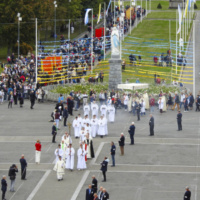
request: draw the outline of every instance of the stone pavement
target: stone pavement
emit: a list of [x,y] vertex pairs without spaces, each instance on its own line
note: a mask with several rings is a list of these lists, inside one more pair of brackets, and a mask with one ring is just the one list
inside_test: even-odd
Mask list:
[[[87,161],[87,170],[81,171],[77,171],[76,166],[77,158],[75,155],[75,170],[72,172],[66,170],[64,181],[58,182],[56,178],[56,174],[53,170],[55,156],[54,152],[61,137],[67,129],[60,123],[61,130],[59,131],[56,144],[51,144],[51,129],[52,123],[48,122],[50,115],[56,104],[48,102],[41,104],[36,103],[34,110],[30,110],[30,105],[29,101],[25,101],[25,107],[13,106],[13,109],[8,109],[6,103],[0,106],[1,115],[0,116],[1,129],[0,134],[0,176],[8,173],[9,168],[14,162],[19,166],[19,158],[23,152],[28,163],[27,176],[27,181],[21,181],[19,172],[16,180],[15,193],[7,192],[6,197],[10,200],[31,200],[46,199],[50,200],[57,199],[76,200],[81,200],[85,199],[85,190],[91,182],[91,176],[95,174],[99,182],[98,186],[102,186],[106,188],[110,194],[110,199],[115,199],[140,200],[153,199],[157,200],[166,199],[182,199],[185,186],[188,185],[191,187],[193,199],[198,200],[200,196],[199,186],[200,166],[199,146],[200,142],[200,131],[199,127],[200,121],[199,113],[192,111],[187,113],[183,113],[183,131],[179,132],[177,130],[176,116],[177,111],[168,111],[162,115],[156,110],[154,114],[155,120],[155,137],[149,137],[149,111],[147,111],[146,116],[141,117],[141,121],[137,121],[136,117],[122,109],[117,111],[115,123],[109,123],[108,128],[110,134],[102,139],[98,137],[94,139],[95,159]],[[106,155],[111,161],[110,152],[110,141],[114,141],[117,147],[116,156],[116,168],[110,167],[111,163],[109,163],[106,183],[101,183],[102,175],[100,169],[100,163]],[[37,139],[40,139],[42,143],[42,151],[41,164],[37,166],[34,162],[34,144]],[[128,145],[130,141],[128,133],[128,128],[133,120],[136,125],[135,146]],[[121,132],[124,132],[126,139],[125,152],[125,156],[120,156],[118,141]],[[74,138],[72,132],[73,145],[76,152],[78,148],[78,140]],[[74,120],[71,116],[69,121]],[[80,112],[76,111],[74,116]],[[83,110],[80,110],[81,115]]]

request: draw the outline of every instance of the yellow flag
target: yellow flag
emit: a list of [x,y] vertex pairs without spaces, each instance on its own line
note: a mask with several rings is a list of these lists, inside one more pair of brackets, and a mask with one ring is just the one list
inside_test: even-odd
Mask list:
[[101,9],[101,4],[99,4],[99,12],[98,16],[97,25],[100,21]]
[[118,0],[119,9],[120,11],[120,0]]

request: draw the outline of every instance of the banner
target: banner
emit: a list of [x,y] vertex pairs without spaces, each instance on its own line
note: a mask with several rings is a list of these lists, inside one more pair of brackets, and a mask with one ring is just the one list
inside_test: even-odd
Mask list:
[[181,24],[182,18],[182,14],[181,10],[180,5],[178,5],[178,9],[179,17],[179,28],[177,32],[178,35],[181,31]]
[[101,4],[99,4],[99,12],[98,16],[97,25],[100,21],[101,15]]
[[[89,12],[93,9],[88,8],[90,9],[86,9],[86,11],[84,21],[85,25],[87,25],[89,21],[88,13],[89,15]],[[93,16],[92,15],[92,17],[93,17]]]
[[186,18],[188,9],[189,3],[190,0],[187,0],[187,2],[185,8],[184,14],[184,18]]

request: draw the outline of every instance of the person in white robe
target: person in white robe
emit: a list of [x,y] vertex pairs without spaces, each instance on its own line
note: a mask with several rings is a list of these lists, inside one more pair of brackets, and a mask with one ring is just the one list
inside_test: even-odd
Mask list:
[[86,166],[86,164],[85,158],[86,152],[83,148],[83,145],[81,144],[80,143],[80,147],[77,152],[78,161],[77,162],[77,169],[79,170],[88,168]]
[[163,94],[162,98],[163,102],[163,111],[166,111],[167,110],[166,105],[166,98]]
[[79,124],[78,117],[76,117],[73,121],[74,134],[75,138],[76,138],[80,137],[79,132],[80,131],[79,128]]
[[145,104],[145,109],[149,109],[149,97],[147,91],[145,91],[144,95],[143,93],[143,97]]
[[87,145],[87,158],[90,158],[88,159],[93,158],[94,158],[94,152],[93,145],[93,141],[91,136],[88,135],[90,134],[86,134],[85,145]]
[[125,111],[127,111],[128,103],[128,97],[126,93],[124,96],[124,100],[123,98],[124,102],[123,100],[124,104]]
[[84,111],[84,116],[87,115],[89,116],[90,110],[90,106],[87,104],[86,104],[83,109]]
[[128,98],[128,112],[131,112],[132,110],[132,98],[131,94]]
[[89,133],[90,137],[91,135],[91,125],[90,127],[89,123],[87,123],[85,129],[86,133]]
[[101,111],[101,115],[105,116],[106,118],[107,111],[107,107],[104,103],[102,106],[101,104],[100,111]]
[[146,114],[145,111],[145,103],[143,99],[141,101],[141,116],[145,115]]
[[63,148],[61,144],[61,146],[62,150],[64,147],[65,151],[69,145],[70,144],[72,144],[72,140],[70,135],[66,132],[64,136],[62,137],[62,141],[64,141],[64,146]]
[[107,101],[107,108],[109,111],[109,107],[110,108],[112,104],[112,100],[110,96]]
[[112,106],[109,108],[109,122],[114,122],[115,120],[115,110],[114,105],[110,105]]
[[70,169],[72,172],[74,168],[74,159],[75,151],[73,147],[72,148],[72,144],[69,144],[69,146],[66,151],[66,163],[65,167],[66,169]]
[[97,136],[96,135],[98,130],[98,118],[97,120],[96,116],[95,114],[91,120],[91,134],[93,138]]
[[160,112],[161,114],[163,111],[163,109],[164,103],[161,96],[160,98],[159,96],[158,104]]
[[102,139],[104,135],[105,137],[105,122],[103,117],[102,115],[98,121],[98,127],[99,125],[98,130],[98,136],[99,134]]
[[96,103],[97,102],[92,103],[91,106],[92,116],[95,115],[98,117],[98,111],[99,107]]
[[87,122],[90,126],[90,118],[89,120],[88,115],[87,115],[83,118],[82,123],[82,127],[85,127],[86,129]]
[[64,180],[63,179],[63,177],[65,173],[65,165],[64,160],[63,162],[61,155],[60,157],[59,155],[58,160],[55,165],[53,169],[53,170],[57,172],[57,177],[58,181]]
[[80,142],[84,141],[85,140],[86,130],[85,132],[85,127],[82,127],[81,131],[80,132]]
[[54,153],[55,153],[56,159],[56,163],[59,159],[59,155],[62,159],[63,155],[63,150],[61,148],[61,144],[58,144],[58,148],[56,149]]
[[79,133],[80,131],[82,126],[82,122],[83,120],[80,114],[78,114],[78,118],[79,126]]
[[108,122],[107,118],[103,115],[103,117],[105,124],[105,135],[108,135],[108,131],[107,122]]

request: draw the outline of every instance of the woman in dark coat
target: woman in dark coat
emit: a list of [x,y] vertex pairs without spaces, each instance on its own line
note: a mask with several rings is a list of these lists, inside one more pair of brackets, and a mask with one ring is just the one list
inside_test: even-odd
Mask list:
[[167,109],[168,111],[168,106],[172,106],[171,107],[172,110],[173,103],[172,98],[170,92],[169,94],[167,104]]

